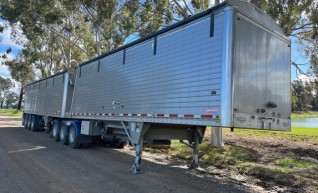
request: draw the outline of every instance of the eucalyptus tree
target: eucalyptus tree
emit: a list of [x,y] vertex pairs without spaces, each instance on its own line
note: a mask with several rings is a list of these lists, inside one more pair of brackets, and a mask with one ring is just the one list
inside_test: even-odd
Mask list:
[[24,86],[29,83],[35,80],[35,74],[33,70],[31,65],[29,65],[30,61],[27,56],[22,56],[22,54],[21,54],[13,60],[11,61],[6,61],[5,64],[8,68],[10,72],[12,78],[20,84],[20,91],[18,99],[17,110],[21,110],[23,97],[24,91]]
[[10,89],[14,87],[14,85],[12,81],[11,82],[10,78],[5,78],[1,76],[0,77],[0,108],[3,108],[3,104],[5,100],[6,96],[6,95],[10,90]]
[[49,75],[57,71],[77,65],[81,61],[89,58],[94,54],[94,50],[92,48],[93,40],[87,25],[82,14],[77,8],[75,0],[55,0],[51,1],[45,0],[26,0],[22,1],[18,0],[1,0],[0,3],[1,8],[0,13],[2,17],[10,22],[11,26],[18,26],[12,29],[21,29],[27,40],[23,46],[26,48],[28,56],[33,58],[34,60],[33,64],[42,72],[42,77]]
[[5,101],[7,110],[9,107],[11,107],[11,105],[17,101],[17,97],[18,98],[16,93],[12,91],[11,91],[7,93],[6,96]]

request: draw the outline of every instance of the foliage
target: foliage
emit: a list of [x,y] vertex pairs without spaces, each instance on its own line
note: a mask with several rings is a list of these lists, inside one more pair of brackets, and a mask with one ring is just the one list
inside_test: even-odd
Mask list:
[[[132,38],[132,34],[136,33],[137,36],[143,36],[157,30],[171,21],[172,17],[168,0],[158,1],[141,1],[133,0],[119,1],[113,0],[109,1],[99,0],[90,1],[84,0],[63,0],[51,1],[41,0],[37,1],[31,0],[26,0],[22,2],[19,0],[0,0],[0,16],[9,22],[9,24],[13,29],[12,38],[24,47],[22,55],[28,58],[32,66],[40,71],[40,78],[45,77],[70,67],[74,67],[97,54],[114,49],[124,44],[127,38]],[[24,36],[28,40],[24,42],[20,41]],[[23,37],[19,36],[19,31],[22,31]]]
[[302,112],[298,111],[300,112],[293,112],[291,118],[294,119],[310,118],[318,118],[318,112]]
[[15,92],[10,91],[10,93],[9,91],[6,95],[5,101],[7,110],[13,103],[15,103],[18,99],[18,98]]
[[318,111],[318,81],[316,80],[315,80],[311,82],[305,82],[298,80],[296,80],[292,82],[292,111],[310,111],[310,110],[314,111]]
[[26,84],[31,82],[34,81],[35,77],[33,70],[29,64],[30,61],[27,56],[23,57],[21,53],[20,55],[15,58],[14,60],[5,62],[5,65],[8,66],[12,78],[20,84],[20,93],[18,99],[17,110],[21,110],[22,104],[24,87]]
[[14,85],[12,81],[8,78],[3,78],[1,75],[0,77],[0,108],[3,108],[3,103],[5,102],[6,98],[9,93],[11,88],[15,86]]
[[[12,37],[17,42],[24,46],[23,55],[28,57],[31,65],[40,70],[40,77],[44,77],[60,71],[70,67],[75,67],[80,63],[94,56],[116,48],[138,37],[142,37],[170,24],[206,9],[213,5],[210,0],[193,0],[189,1],[179,0],[160,0],[162,1],[150,0],[143,1],[137,0],[112,0],[108,1],[100,0],[95,0],[91,1],[87,0],[60,0],[52,1],[40,0],[36,1],[32,0],[0,0],[0,16],[9,22],[9,25],[13,27]],[[302,1],[296,0],[284,1],[250,0],[275,19],[283,29],[287,36],[293,36],[297,38],[297,42],[305,53],[311,59],[310,62],[313,72],[317,72],[317,37],[317,27],[318,23],[317,3],[313,0],[306,0]],[[22,31],[23,36],[28,40],[24,43],[20,37],[18,31]],[[4,31],[2,25],[0,31]]]
[[[297,43],[301,51],[309,58],[309,63],[312,71],[317,77],[318,73],[318,9],[318,2],[314,0],[279,0],[275,1],[261,0],[251,0],[251,2],[255,4],[260,8],[270,15],[282,28],[285,34],[296,39],[295,43]],[[298,66],[303,64],[292,63],[302,72]]]

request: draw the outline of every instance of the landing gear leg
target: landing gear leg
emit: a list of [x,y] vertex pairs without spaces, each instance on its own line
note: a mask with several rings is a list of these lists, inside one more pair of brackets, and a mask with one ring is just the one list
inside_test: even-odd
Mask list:
[[139,144],[135,146],[136,155],[135,158],[134,163],[131,168],[130,171],[134,174],[140,173],[141,171],[141,166],[140,168],[141,162],[142,153],[143,145],[143,141],[142,139],[140,143],[139,141]]
[[141,166],[140,168],[141,163],[141,159],[143,146],[143,137],[144,135],[150,127],[152,125],[139,122],[129,122],[127,127],[126,124],[123,122],[121,122],[123,127],[130,142],[134,148],[136,152],[136,154],[134,162],[130,170],[133,174],[136,174],[141,172]]
[[193,156],[192,161],[190,167],[190,169],[193,169],[198,168],[198,159],[199,143],[199,129],[197,128],[195,128],[193,134],[194,134],[193,139]]

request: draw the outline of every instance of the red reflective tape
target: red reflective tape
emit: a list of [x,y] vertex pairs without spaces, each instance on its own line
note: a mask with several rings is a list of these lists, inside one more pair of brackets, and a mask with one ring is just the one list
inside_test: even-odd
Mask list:
[[178,114],[169,114],[169,117],[178,117]]
[[113,114],[110,115],[115,116],[117,115],[113,113]]
[[163,115],[165,114],[156,114],[156,116],[161,117],[165,116]]
[[193,118],[195,116],[191,114],[185,114],[184,117],[187,118]]
[[201,115],[201,118],[212,118],[214,116],[212,115]]
[[141,116],[147,116],[147,114],[141,114]]
[[128,116],[128,114],[123,114],[123,116]]
[[137,116],[137,114],[130,114],[133,116]]

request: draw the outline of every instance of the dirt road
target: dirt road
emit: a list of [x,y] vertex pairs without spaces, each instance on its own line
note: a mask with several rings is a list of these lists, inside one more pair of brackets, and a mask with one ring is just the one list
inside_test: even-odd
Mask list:
[[123,150],[116,150],[106,147],[96,145],[83,149],[72,149],[57,142],[55,142],[43,132],[31,132],[23,128],[19,119],[10,119],[7,117],[0,116],[0,192],[3,193],[70,193],[74,193],[131,192],[145,193],[158,192],[178,192],[182,193],[191,192],[207,192],[212,193],[231,192],[254,192],[250,190],[245,190],[239,185],[232,182],[219,180],[219,179],[202,175],[188,169],[179,168],[172,165],[164,165],[148,161],[143,161],[143,173],[136,175],[131,174],[128,170],[132,162],[133,158],[127,148]]

